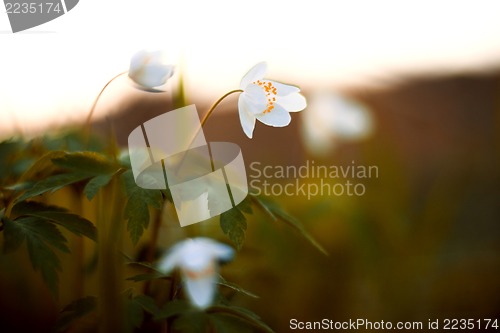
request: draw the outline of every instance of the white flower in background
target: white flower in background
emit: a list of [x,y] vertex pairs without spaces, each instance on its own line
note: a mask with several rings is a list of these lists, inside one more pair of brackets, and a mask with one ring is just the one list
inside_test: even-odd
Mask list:
[[216,242],[208,238],[200,237],[198,238],[188,239],[179,243],[172,247],[168,253],[163,257],[159,265],[159,269],[166,274],[173,270],[176,267],[180,268],[184,287],[192,304],[201,309],[205,309],[212,304],[218,279],[218,260],[227,261],[233,259],[234,251],[230,246]]
[[138,52],[132,57],[128,75],[138,85],[146,89],[152,89],[162,85],[174,74],[174,66],[165,64],[163,58],[163,53],[160,51],[149,51],[143,50]]
[[339,142],[344,141],[354,141],[363,139],[369,136],[373,131],[373,118],[371,112],[364,106],[354,100],[339,94],[331,92],[321,92],[312,97],[307,110],[304,114],[302,131],[306,148],[313,154],[324,155],[332,151]]
[[288,85],[273,81],[264,79],[267,68],[267,64],[263,62],[254,66],[241,80],[240,87],[243,91],[239,97],[238,105],[241,124],[246,135],[250,138],[252,137],[256,119],[267,125],[275,127],[282,127],[286,126],[290,123],[291,119],[289,112],[297,112],[302,110],[307,106],[306,99],[299,93],[300,89],[294,86]]

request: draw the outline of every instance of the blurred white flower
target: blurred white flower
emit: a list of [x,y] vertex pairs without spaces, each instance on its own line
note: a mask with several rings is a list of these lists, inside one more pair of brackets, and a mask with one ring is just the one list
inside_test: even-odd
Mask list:
[[149,51],[143,50],[136,53],[131,59],[129,71],[128,75],[133,81],[141,87],[147,89],[152,89],[162,85],[174,74],[174,66],[165,64],[163,58],[163,53],[160,51]]
[[246,135],[250,138],[252,137],[256,119],[267,125],[275,127],[282,127],[286,126],[290,123],[291,119],[289,112],[297,112],[302,110],[307,106],[306,99],[299,93],[300,89],[294,86],[288,85],[273,81],[264,79],[267,68],[266,63],[262,62],[254,66],[241,80],[240,87],[243,91],[239,97],[238,105],[241,124]]
[[198,238],[188,239],[179,243],[172,247],[168,253],[162,258],[158,268],[166,274],[173,270],[176,267],[180,268],[184,287],[192,304],[201,309],[205,309],[212,304],[215,293],[216,285],[218,278],[218,260],[228,261],[233,258],[234,251],[230,246],[216,242],[208,238],[200,237]]
[[373,131],[374,124],[372,114],[366,107],[354,100],[345,96],[331,92],[316,93],[312,98],[307,110],[304,114],[302,124],[302,132],[305,145],[309,152],[318,155],[324,155],[332,151],[339,142],[344,141],[353,141],[360,140],[369,136]]

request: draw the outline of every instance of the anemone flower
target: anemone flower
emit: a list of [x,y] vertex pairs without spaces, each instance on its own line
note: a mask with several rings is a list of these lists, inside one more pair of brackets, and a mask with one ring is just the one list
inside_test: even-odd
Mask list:
[[240,85],[240,89],[244,91],[239,96],[238,104],[240,120],[243,130],[248,137],[252,139],[256,119],[269,126],[278,127],[282,127],[286,126],[290,123],[291,119],[289,112],[297,112],[303,110],[307,106],[306,99],[299,93],[300,89],[297,87],[265,79],[264,78],[267,68],[266,63],[262,62],[254,66],[242,79]]
[[212,304],[214,298],[218,276],[218,269],[219,261],[227,261],[231,260],[234,254],[234,250],[229,246],[212,240],[208,238],[200,237],[198,238],[188,239],[173,246],[170,250],[161,260],[159,267],[161,271],[167,274],[176,267],[180,269],[184,287],[187,292],[187,296],[193,305],[200,309],[204,309],[208,307]]
[[163,61],[163,53],[160,51],[149,51],[143,50],[136,53],[131,59],[128,75],[138,86],[146,90],[150,90],[165,84],[168,79],[174,74],[174,66],[165,64]]

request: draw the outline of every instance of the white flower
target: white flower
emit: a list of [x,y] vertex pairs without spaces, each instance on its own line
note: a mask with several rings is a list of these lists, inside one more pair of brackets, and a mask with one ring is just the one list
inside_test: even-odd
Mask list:
[[366,107],[354,100],[345,96],[331,92],[318,92],[313,96],[303,119],[303,134],[306,147],[311,153],[318,155],[324,155],[330,152],[339,141],[356,141],[367,137],[373,132],[373,121],[371,113]]
[[273,81],[264,79],[264,76],[267,69],[267,64],[263,62],[254,66],[241,80],[240,87],[243,91],[239,97],[238,105],[241,124],[246,135],[250,138],[252,137],[256,119],[267,125],[277,127],[282,127],[286,126],[290,123],[291,119],[289,112],[297,112],[303,110],[307,105],[305,97],[299,94],[300,89],[294,86],[288,85]]
[[175,245],[160,262],[159,269],[166,274],[176,267],[180,268],[184,287],[192,304],[201,309],[205,309],[212,304],[215,293],[216,284],[218,279],[218,260],[228,261],[232,259],[234,251],[230,246],[216,242],[208,238],[200,237],[183,241]]
[[174,66],[165,64],[163,61],[163,53],[160,51],[149,51],[143,50],[138,52],[132,57],[128,75],[138,85],[146,89],[151,89],[163,85],[173,74],[174,70]]

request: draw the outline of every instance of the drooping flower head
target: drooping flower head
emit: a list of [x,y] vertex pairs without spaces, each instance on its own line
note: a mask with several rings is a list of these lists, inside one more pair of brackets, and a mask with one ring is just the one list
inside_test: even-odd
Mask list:
[[131,59],[129,71],[128,75],[133,81],[141,87],[147,90],[150,90],[165,84],[168,79],[174,74],[174,66],[166,64],[164,62],[163,52],[159,51],[149,51],[143,50],[136,53]]
[[240,94],[238,104],[240,120],[245,134],[252,139],[256,119],[269,126],[278,127],[282,127],[286,126],[290,123],[291,119],[289,112],[297,112],[303,110],[307,106],[306,99],[299,93],[300,89],[297,87],[265,79],[264,78],[267,68],[267,64],[263,62],[254,66],[242,79],[240,85],[240,89],[244,91]]
[[228,261],[232,259],[234,251],[230,246],[216,242],[208,238],[200,237],[183,241],[173,246],[160,262],[159,269],[166,274],[178,267],[181,272],[184,287],[192,304],[201,309],[205,309],[212,304],[215,293],[218,276],[218,269],[219,261]]

